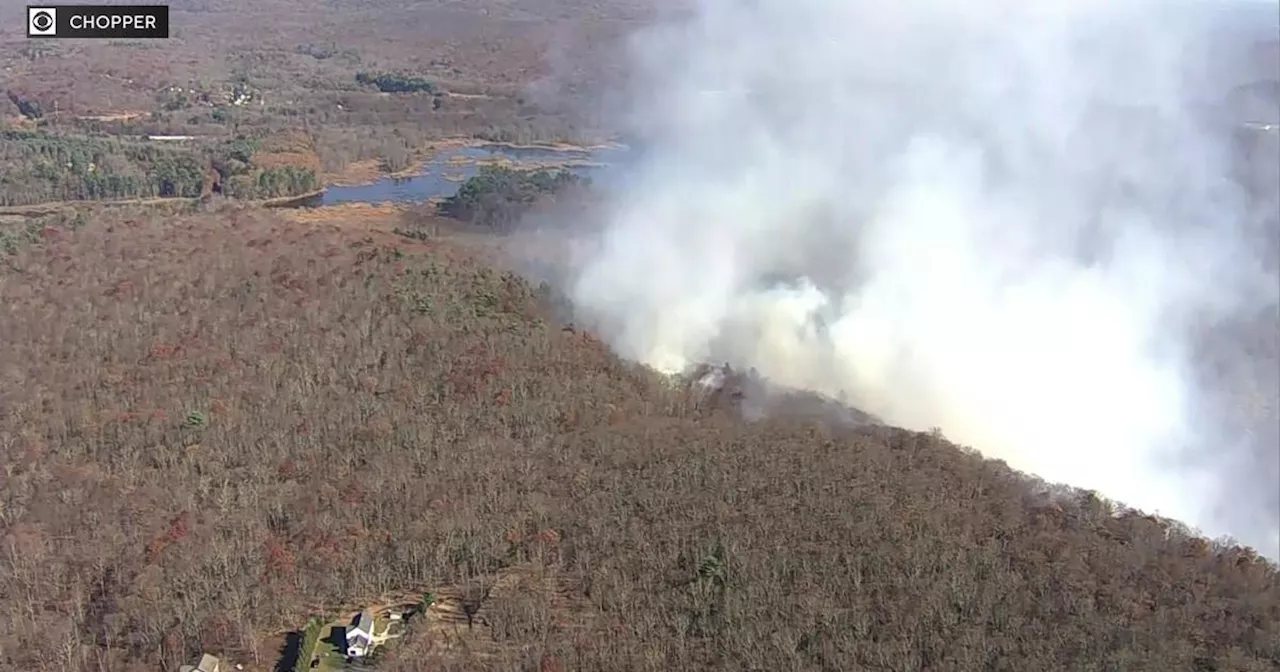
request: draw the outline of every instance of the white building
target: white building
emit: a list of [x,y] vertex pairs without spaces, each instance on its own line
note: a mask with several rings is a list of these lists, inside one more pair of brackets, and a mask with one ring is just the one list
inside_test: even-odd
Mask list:
[[347,653],[348,657],[362,657],[368,654],[374,646],[373,632],[374,624],[373,615],[368,611],[362,611],[346,629],[345,634]]

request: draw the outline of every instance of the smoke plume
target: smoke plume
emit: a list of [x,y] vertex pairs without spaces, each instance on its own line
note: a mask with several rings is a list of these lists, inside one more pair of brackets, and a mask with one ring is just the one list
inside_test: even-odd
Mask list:
[[706,360],[753,368],[779,383],[843,398],[892,424],[923,430],[938,426],[950,438],[1047,480],[1092,489],[1131,506],[1183,521],[1210,536],[1228,535],[1280,557],[1280,467],[1277,463],[1276,307],[1280,284],[1273,254],[1275,224],[1233,175],[1230,137],[1202,113],[1200,93],[1213,77],[1200,59],[1199,21],[1156,1],[872,0],[701,0],[688,14],[635,36],[626,122],[644,149],[610,196],[604,223],[578,252],[567,288],[578,319],[598,331],[620,354],[674,373]]

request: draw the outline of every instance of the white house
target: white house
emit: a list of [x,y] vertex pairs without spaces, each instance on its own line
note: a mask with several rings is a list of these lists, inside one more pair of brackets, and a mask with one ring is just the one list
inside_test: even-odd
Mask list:
[[362,611],[346,629],[345,634],[348,657],[362,657],[368,654],[374,645],[373,631],[374,625],[373,615],[368,611]]

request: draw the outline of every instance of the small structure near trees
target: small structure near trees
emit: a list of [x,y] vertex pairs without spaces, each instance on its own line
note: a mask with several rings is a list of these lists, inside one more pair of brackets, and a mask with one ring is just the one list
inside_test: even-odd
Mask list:
[[182,665],[179,669],[180,672],[222,672],[221,661],[215,656],[206,653],[201,655],[198,661],[193,665]]

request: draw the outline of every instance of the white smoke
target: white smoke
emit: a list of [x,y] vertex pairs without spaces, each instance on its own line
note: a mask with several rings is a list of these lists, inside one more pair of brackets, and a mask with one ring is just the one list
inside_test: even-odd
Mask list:
[[[1259,259],[1259,243],[1247,236],[1248,200],[1229,179],[1228,148],[1193,115],[1193,92],[1203,83],[1189,22],[1157,1],[871,0],[702,0],[685,20],[665,24],[636,37],[630,122],[646,151],[610,204],[606,225],[579,260],[568,292],[578,314],[623,355],[671,372],[708,360],[753,368],[780,383],[842,397],[891,423],[921,430],[940,426],[948,436],[1029,473],[1100,492],[1134,507],[1185,521],[1210,535],[1231,534],[1273,556],[1280,553],[1277,513],[1255,499],[1224,509],[1224,482],[1249,466],[1218,467],[1243,439],[1216,435],[1200,404],[1191,331],[1276,302],[1280,281]],[[1201,459],[1203,449],[1221,450],[1224,460]]]

